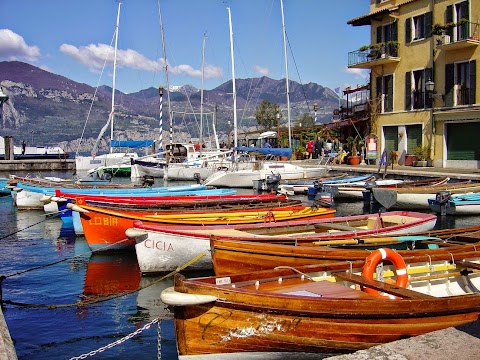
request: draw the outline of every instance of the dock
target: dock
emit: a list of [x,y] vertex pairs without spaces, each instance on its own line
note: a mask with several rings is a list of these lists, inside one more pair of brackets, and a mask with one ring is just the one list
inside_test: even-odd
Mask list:
[[0,171],[3,172],[30,171],[71,171],[75,170],[75,159],[70,159],[60,158],[58,159],[36,159],[14,160],[0,160]]
[[17,357],[13,342],[10,335],[7,325],[5,321],[2,309],[0,308],[0,360],[17,360]]

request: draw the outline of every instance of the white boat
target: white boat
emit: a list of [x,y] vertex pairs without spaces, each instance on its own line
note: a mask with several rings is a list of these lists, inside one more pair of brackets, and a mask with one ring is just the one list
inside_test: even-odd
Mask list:
[[[308,220],[274,222],[267,224],[249,224],[222,226],[208,226],[196,227],[188,226],[148,225],[141,222],[135,222],[134,227],[126,230],[126,237],[136,240],[135,248],[140,269],[144,273],[160,273],[174,270],[194,258],[197,258],[188,268],[192,270],[212,268],[209,238],[213,235],[231,240],[268,242],[292,240],[305,243],[329,239],[341,239],[347,237],[397,235],[432,230],[438,218],[434,215],[421,213],[393,211],[384,213],[380,216],[375,214]],[[343,225],[346,223],[358,223],[357,227]]]
[[[132,148],[146,148],[153,145],[153,140],[130,140],[122,141],[114,140],[115,101],[115,93],[117,49],[121,2],[119,2],[115,30],[115,40],[113,65],[111,109],[107,122],[101,130],[98,136],[95,144],[90,156],[82,156],[76,155],[75,160],[76,172],[96,171],[93,169],[100,168],[104,172],[130,172],[131,168],[131,159],[138,158],[138,153],[128,151],[118,152],[114,152],[115,148],[131,149]],[[110,127],[110,153],[98,155],[97,152],[99,143],[109,125]]]

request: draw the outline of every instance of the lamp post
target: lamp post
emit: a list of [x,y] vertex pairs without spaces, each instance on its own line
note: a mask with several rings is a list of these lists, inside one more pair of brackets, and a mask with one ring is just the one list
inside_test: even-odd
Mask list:
[[316,126],[317,120],[317,118],[318,104],[316,103],[313,104],[314,110],[314,123]]
[[277,146],[279,149],[280,145],[280,137],[279,134],[280,136],[279,128],[280,130],[279,124],[280,126],[280,114],[278,110],[276,114],[277,126]]
[[431,100],[431,130],[432,134],[431,147],[431,153],[434,158],[435,152],[435,119],[434,115],[435,101],[435,97],[436,95],[434,91],[435,85],[435,83],[429,78],[427,82],[425,84],[425,88],[428,93],[429,93],[429,97]]

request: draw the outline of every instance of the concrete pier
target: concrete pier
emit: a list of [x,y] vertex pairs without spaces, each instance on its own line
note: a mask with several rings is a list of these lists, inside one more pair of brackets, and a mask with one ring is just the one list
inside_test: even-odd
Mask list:
[[70,171],[75,169],[75,159],[33,159],[31,160],[0,160],[0,172],[32,171]]
[[0,306],[0,360],[17,360],[16,352],[6,323],[4,318],[2,310]]

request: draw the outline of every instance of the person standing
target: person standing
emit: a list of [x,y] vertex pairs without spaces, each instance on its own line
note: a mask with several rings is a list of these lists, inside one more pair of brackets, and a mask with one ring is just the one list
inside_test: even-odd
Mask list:
[[312,159],[313,158],[314,146],[314,142],[313,140],[309,140],[307,143],[307,149],[308,155],[308,159]]

